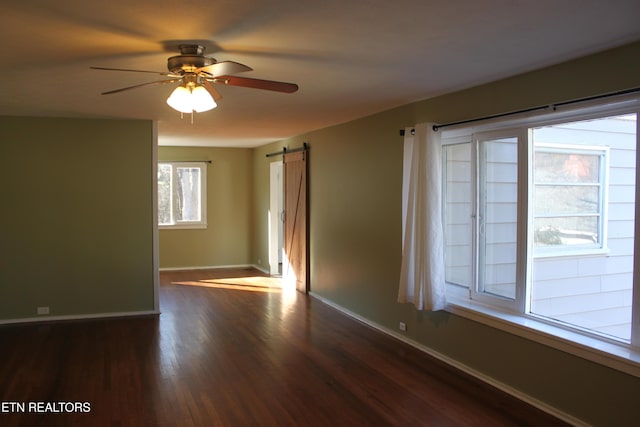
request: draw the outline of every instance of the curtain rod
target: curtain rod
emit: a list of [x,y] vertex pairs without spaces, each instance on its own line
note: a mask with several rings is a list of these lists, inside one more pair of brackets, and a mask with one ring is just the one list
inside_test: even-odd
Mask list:
[[[535,111],[551,109],[555,111],[557,107],[606,98],[615,96],[619,96],[633,93],[640,92],[640,87],[603,94],[567,101],[541,106],[518,110],[516,111],[495,114],[466,120],[433,125],[433,130],[436,131],[441,128],[480,121],[503,117]],[[406,131],[402,128],[400,131],[400,136],[404,136]],[[411,133],[413,134],[414,130],[412,129]]]
[[303,147],[292,149],[290,149],[290,150],[285,147],[283,147],[282,151],[266,154],[266,157],[271,157],[279,155],[282,155],[295,152],[304,151],[308,151],[309,147],[307,142],[303,142]]

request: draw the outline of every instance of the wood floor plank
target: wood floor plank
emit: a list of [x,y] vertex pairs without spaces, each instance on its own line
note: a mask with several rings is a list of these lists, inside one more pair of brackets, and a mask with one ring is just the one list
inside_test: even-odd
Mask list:
[[251,269],[161,272],[161,315],[135,318],[0,326],[0,402],[89,402],[89,413],[0,413],[0,426],[395,426],[558,426],[566,424],[497,390],[468,377],[421,352],[345,316],[321,302],[300,293],[283,291],[277,281]]

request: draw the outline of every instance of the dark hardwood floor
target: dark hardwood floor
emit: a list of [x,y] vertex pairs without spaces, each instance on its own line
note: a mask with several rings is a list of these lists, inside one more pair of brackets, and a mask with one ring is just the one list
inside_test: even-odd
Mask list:
[[[276,281],[253,270],[219,270],[161,273],[161,316],[6,326],[0,327],[0,407],[0,426],[528,426],[555,426],[564,424],[542,412],[459,373],[415,349],[347,317],[319,301],[295,292],[283,292]],[[28,413],[28,403],[43,402],[40,410],[66,410],[72,402],[86,403],[90,412],[62,412]],[[25,404],[25,413],[7,412],[13,402]]]

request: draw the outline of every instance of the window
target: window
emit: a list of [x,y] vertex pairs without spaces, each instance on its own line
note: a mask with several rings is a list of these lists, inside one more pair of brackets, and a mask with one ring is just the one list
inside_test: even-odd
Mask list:
[[158,223],[161,228],[206,228],[206,164],[198,162],[190,163],[158,163]]
[[584,148],[577,146],[567,146],[539,143],[535,142],[539,130],[534,128],[534,149],[533,176],[535,205],[533,210],[534,236],[534,251],[536,255],[561,255],[563,251],[586,249],[601,249],[605,247],[605,210],[607,193],[605,179],[608,169],[608,147]]
[[502,123],[495,122],[482,128],[443,130],[443,209],[447,290],[449,299],[467,306],[487,307],[497,313],[518,314],[528,321],[536,321],[601,341],[640,347],[640,326],[632,327],[632,317],[640,315],[640,303],[634,301],[635,206],[638,195],[636,184],[637,112],[607,111],[605,106],[600,110],[576,111],[562,119],[550,116]]

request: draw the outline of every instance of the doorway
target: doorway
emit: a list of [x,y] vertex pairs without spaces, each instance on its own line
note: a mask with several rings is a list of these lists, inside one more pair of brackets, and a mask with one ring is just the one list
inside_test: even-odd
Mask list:
[[283,250],[284,230],[284,194],[283,171],[283,162],[279,161],[270,163],[270,190],[269,227],[269,273],[272,275],[282,275]]

